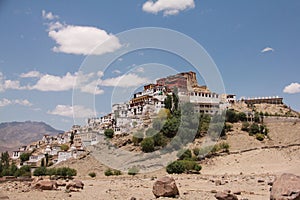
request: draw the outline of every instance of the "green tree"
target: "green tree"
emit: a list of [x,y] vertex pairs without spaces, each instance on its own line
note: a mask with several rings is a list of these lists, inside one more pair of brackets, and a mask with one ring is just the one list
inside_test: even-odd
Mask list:
[[243,122],[246,121],[247,121],[247,117],[245,113],[243,112],[239,112],[238,115],[239,120]]
[[41,167],[45,167],[45,160],[46,159],[42,158],[41,163]]
[[154,141],[154,145],[157,146],[161,146],[163,147],[167,145],[167,140],[163,134],[159,133],[156,134],[152,137]]
[[46,167],[38,167],[40,168],[36,168],[33,173],[34,176],[42,176],[46,175]]
[[190,149],[184,149],[180,150],[177,154],[178,158],[181,160],[188,160],[192,158],[192,153]]
[[29,160],[29,157],[32,155],[29,153],[23,153],[20,155],[20,159],[22,163]]
[[177,111],[179,107],[179,102],[178,93],[178,89],[175,87],[172,94],[172,97],[174,105],[174,110],[172,111]]
[[241,130],[244,131],[248,132],[249,130],[249,126],[251,125],[247,122],[243,122],[242,125],[242,126]]
[[66,144],[62,144],[61,146],[61,150],[66,151],[70,150],[69,149],[69,146]]
[[171,110],[172,108],[172,97],[169,95],[168,94],[164,101],[165,108]]
[[104,131],[104,135],[108,138],[113,138],[114,134],[114,133],[113,129],[107,129]]
[[226,122],[234,123],[238,122],[239,118],[239,117],[234,110],[230,109],[226,111]]
[[180,123],[180,120],[175,117],[173,117],[167,120],[166,121],[161,131],[162,131],[162,133],[166,136],[170,138],[174,137],[177,133]]
[[249,133],[252,134],[256,134],[260,132],[260,128],[258,124],[257,123],[253,123],[250,127],[249,129]]
[[150,137],[148,138],[143,139],[142,143],[141,141],[141,147],[143,152],[147,153],[149,152],[153,152],[154,150],[154,142],[153,138]]

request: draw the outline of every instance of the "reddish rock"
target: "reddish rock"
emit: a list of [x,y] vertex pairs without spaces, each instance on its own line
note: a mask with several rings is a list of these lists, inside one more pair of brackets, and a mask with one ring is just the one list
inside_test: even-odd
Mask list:
[[66,189],[75,188],[76,188],[79,189],[77,188],[83,189],[84,187],[84,183],[82,181],[78,180],[73,180],[73,181],[69,183],[66,185]]
[[161,178],[160,178],[154,183],[153,188],[153,194],[154,194],[156,198],[161,197],[177,197],[175,196],[179,195],[179,191],[176,185],[174,178],[166,176]]
[[297,176],[292,174],[284,173],[279,178],[277,177],[273,184],[270,197],[271,200],[300,200],[300,176]]
[[231,194],[227,192],[218,192],[215,196],[216,199],[221,200],[238,200],[237,196],[233,194]]
[[56,181],[48,180],[41,180],[37,182],[34,186],[35,189],[48,190],[52,190],[57,189],[57,185]]

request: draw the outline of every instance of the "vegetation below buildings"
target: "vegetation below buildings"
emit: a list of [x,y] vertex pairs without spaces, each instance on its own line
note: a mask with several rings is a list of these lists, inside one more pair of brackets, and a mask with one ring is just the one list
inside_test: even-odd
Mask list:
[[108,168],[109,169],[105,170],[104,174],[106,175],[104,176],[113,176],[113,175],[117,176],[122,175],[121,171],[119,170],[112,169]]
[[39,167],[35,169],[33,175],[36,176],[43,176],[47,175],[51,177],[54,176],[61,177],[65,179],[68,178],[72,178],[72,177],[77,175],[77,171],[75,169],[67,167],[57,168],[53,168]]

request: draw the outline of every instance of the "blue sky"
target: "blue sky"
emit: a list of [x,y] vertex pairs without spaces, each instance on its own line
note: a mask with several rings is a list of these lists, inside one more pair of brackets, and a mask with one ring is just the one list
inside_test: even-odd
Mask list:
[[[87,59],[92,46],[108,39],[112,41],[111,45],[105,46],[95,54],[100,55],[114,53],[123,45],[117,34],[134,28],[149,27],[158,27],[170,29],[183,33],[201,44],[215,62],[221,74],[227,92],[237,94],[238,97],[277,96],[284,96],[284,102],[296,110],[300,111],[300,66],[300,12],[300,1],[294,0],[287,1],[281,0],[276,1],[268,0],[263,1],[255,0],[250,1],[230,0],[226,1],[206,0],[162,0],[154,1],[140,0],[66,1],[27,1],[1,0],[0,5],[0,22],[1,26],[0,49],[0,122],[33,120],[44,121],[57,128],[67,130],[73,123],[72,110],[77,110],[79,122],[83,123],[84,118],[95,113],[98,116],[109,111],[111,102],[127,97],[143,83],[150,82],[162,76],[192,69],[185,60],[166,52],[145,49],[129,53],[119,58],[103,74],[100,68],[83,75],[92,79],[84,79],[78,89],[88,97],[94,99],[95,104],[93,108],[72,105],[73,101],[73,83],[81,76],[79,72],[82,65]],[[204,83],[202,79],[198,76],[199,82]],[[118,86],[115,81],[120,81]],[[98,83],[92,82],[97,79]]]

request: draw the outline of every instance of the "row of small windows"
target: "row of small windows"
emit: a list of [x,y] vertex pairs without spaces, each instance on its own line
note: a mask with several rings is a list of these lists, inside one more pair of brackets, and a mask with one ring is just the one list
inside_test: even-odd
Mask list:
[[204,93],[200,93],[194,92],[189,94],[192,96],[199,96],[204,97],[215,98],[219,98],[219,95],[218,94]]

